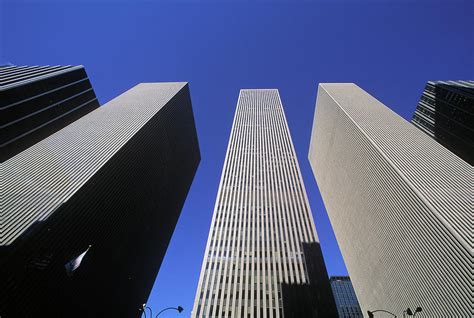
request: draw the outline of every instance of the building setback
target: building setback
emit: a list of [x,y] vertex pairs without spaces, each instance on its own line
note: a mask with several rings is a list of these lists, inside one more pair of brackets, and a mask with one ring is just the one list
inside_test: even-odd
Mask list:
[[417,127],[463,159],[471,165],[474,165],[474,81],[429,81],[425,88],[412,119],[412,123]]
[[335,301],[339,316],[339,318],[364,318],[361,310],[350,279],[348,276],[335,276],[330,278],[331,287]]
[[200,160],[200,155],[188,87],[187,83],[149,83],[140,84],[52,135],[2,163],[2,231],[0,250],[0,312],[3,317],[140,317],[139,309],[148,297]]
[[91,111],[99,107],[99,103],[83,66],[0,66],[0,162],[4,161],[52,134]]
[[425,317],[474,317],[474,311],[474,262],[473,167],[398,115],[354,84],[319,84],[316,108],[309,152],[309,159],[345,262],[363,312],[379,309],[388,310],[400,316],[405,309],[421,306]]
[[[244,89],[240,93],[218,192],[195,300],[192,317],[272,318],[279,317],[333,317],[337,315],[326,271],[299,167],[279,95],[277,89]],[[305,265],[305,258],[312,261]]]

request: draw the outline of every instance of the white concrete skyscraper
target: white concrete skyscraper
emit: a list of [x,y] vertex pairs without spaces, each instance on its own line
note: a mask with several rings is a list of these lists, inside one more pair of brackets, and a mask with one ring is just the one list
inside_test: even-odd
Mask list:
[[292,141],[277,89],[247,89],[240,92],[219,188],[195,300],[192,317],[272,318],[279,317],[332,317],[336,311],[312,216]]
[[400,317],[405,309],[421,306],[423,310],[419,317],[474,317],[474,220],[473,207],[474,173],[473,167],[354,84],[319,84],[309,157],[325,206],[363,312],[381,309],[391,311]]

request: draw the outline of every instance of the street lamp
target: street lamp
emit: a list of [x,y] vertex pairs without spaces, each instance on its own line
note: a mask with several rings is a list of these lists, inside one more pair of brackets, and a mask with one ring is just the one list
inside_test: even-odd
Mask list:
[[422,312],[422,308],[421,307],[417,307],[415,310],[415,312],[414,314],[410,308],[406,308],[408,309],[405,311],[409,316],[411,316],[415,317],[418,312]]
[[146,304],[144,304],[143,303],[142,308],[138,309],[142,311],[143,311],[144,315],[144,318],[146,318],[146,309],[149,309],[150,311],[150,318],[152,318],[153,317],[152,310],[150,307],[146,306]]
[[[403,313],[403,317],[405,317],[405,313],[411,316],[415,317],[417,313],[422,311],[422,307],[418,307],[415,309],[415,313],[414,314],[410,308],[407,308]],[[367,312],[369,318],[374,318],[374,313],[377,312],[384,312],[390,314],[394,317],[396,318],[398,317],[394,314],[388,311],[384,310],[378,310],[372,311],[368,310]]]
[[[158,313],[155,317],[155,318],[157,317],[163,312],[167,310],[175,310],[179,312],[180,313],[184,310],[183,307],[179,306],[177,307],[169,307],[164,309],[159,312]],[[143,311],[144,315],[144,318],[146,318],[146,309],[149,309],[150,311],[150,318],[153,318],[152,309],[144,304],[143,304],[139,311]]]
[[167,310],[176,310],[180,313],[184,310],[183,307],[179,306],[178,307],[174,308],[176,307],[169,307],[162,310],[155,316],[155,318],[157,317],[163,312]]
[[374,315],[372,315],[376,312],[383,312],[391,314],[391,315],[396,318],[398,317],[394,314],[388,311],[384,310],[380,310],[370,311],[369,310],[367,311],[369,318],[374,318]]

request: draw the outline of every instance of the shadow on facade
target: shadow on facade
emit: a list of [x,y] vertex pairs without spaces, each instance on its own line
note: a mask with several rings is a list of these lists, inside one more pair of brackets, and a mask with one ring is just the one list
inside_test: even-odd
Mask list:
[[302,243],[306,267],[309,279],[309,284],[288,284],[284,283],[281,285],[284,314],[284,318],[327,318],[338,317],[336,306],[332,293],[326,268],[324,262],[322,252],[319,243]]
[[[34,223],[9,246],[0,250],[0,281],[2,285],[0,292],[0,317],[136,317],[141,314],[138,310],[147,299],[161,264],[201,157],[200,156],[188,88],[184,88],[144,126],[119,150],[76,192],[44,221]],[[86,250],[91,245],[81,264],[72,275],[68,275],[64,266]]]

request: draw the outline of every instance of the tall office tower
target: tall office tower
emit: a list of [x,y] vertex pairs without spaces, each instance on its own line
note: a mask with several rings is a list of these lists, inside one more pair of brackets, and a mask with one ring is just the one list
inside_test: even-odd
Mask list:
[[[291,308],[304,309],[293,304],[296,300],[314,306],[325,303],[318,308],[309,307],[303,317],[332,317],[336,311],[326,271],[299,167],[280,99],[277,89],[247,89],[240,92],[219,188],[195,300],[192,317],[272,318],[279,317],[297,317],[298,312],[286,312],[283,303],[289,303]],[[317,286],[315,295],[308,295],[310,279],[309,272],[314,273],[313,286]],[[304,251],[309,259],[318,260],[305,266]]]
[[348,276],[335,276],[330,278],[330,282],[333,294],[338,312],[340,318],[363,318],[363,315],[350,279]]
[[413,124],[463,159],[474,166],[474,81],[429,81],[425,88],[412,119]]
[[318,92],[316,109],[309,152],[309,159],[358,299],[363,311],[381,309],[390,311],[401,316],[405,308],[421,306],[425,317],[474,317],[474,311],[474,262],[473,167],[401,117],[354,84],[320,84]]
[[0,238],[0,313],[2,317],[138,317],[142,314],[138,309],[146,302],[173,232],[200,159],[200,154],[187,83],[140,84],[52,135],[2,163],[2,234]]
[[0,162],[2,162],[66,126],[99,106],[96,96],[83,66],[0,66]]

